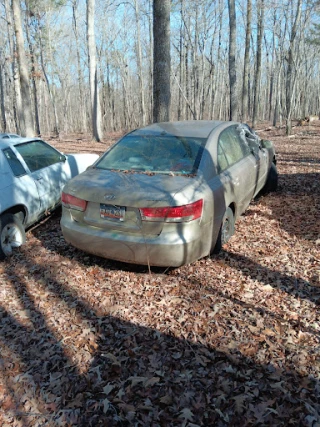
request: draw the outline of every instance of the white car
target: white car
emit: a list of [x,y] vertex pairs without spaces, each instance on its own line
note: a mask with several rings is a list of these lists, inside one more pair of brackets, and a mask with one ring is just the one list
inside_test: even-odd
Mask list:
[[61,191],[67,181],[85,170],[99,158],[97,154],[63,154],[39,138],[14,138],[4,139],[0,138],[0,235],[1,239],[0,248],[0,260],[12,253],[13,248],[20,246],[25,242],[25,229],[37,221],[45,214],[51,211],[61,203]]
[[21,136],[16,134],[8,133],[0,133],[0,139],[8,139],[21,138]]

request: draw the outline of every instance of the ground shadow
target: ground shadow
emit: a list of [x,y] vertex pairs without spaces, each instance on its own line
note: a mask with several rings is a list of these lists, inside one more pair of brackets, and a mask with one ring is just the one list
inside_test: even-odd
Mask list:
[[[316,376],[304,374],[288,367],[283,361],[287,349],[285,344],[282,349],[283,355],[278,354],[268,363],[258,363],[259,355],[272,345],[272,336],[243,342],[240,337],[235,341],[222,336],[219,346],[206,337],[206,330],[196,336],[182,322],[178,331],[173,327],[175,319],[166,319],[166,307],[162,307],[166,332],[126,321],[112,314],[107,305],[102,311],[98,301],[90,302],[77,292],[74,287],[57,279],[55,273],[60,268],[47,257],[45,265],[25,254],[24,267],[29,273],[29,279],[17,270],[14,263],[6,263],[6,281],[14,290],[19,302],[17,316],[1,307],[0,340],[7,351],[2,356],[2,378],[7,378],[6,372],[19,364],[21,370],[14,376],[9,376],[4,385],[7,391],[11,391],[11,404],[5,411],[7,417],[12,416],[24,426],[33,425],[62,426],[123,426],[136,425],[183,426],[204,425],[208,426],[281,425],[300,425],[311,426],[320,420],[319,399],[320,386]],[[82,363],[75,362],[76,350],[65,338],[63,321],[54,315],[48,319],[43,313],[42,306],[45,302],[52,307],[52,313],[63,307],[74,320],[75,328],[86,325],[85,329],[78,333],[77,344],[86,349]],[[236,261],[240,268],[245,265],[251,276],[258,267],[243,257],[228,254],[222,256],[228,262]],[[28,289],[28,281],[32,277],[43,289],[43,300],[37,300]],[[246,306],[254,318],[264,314],[255,307]],[[243,304],[232,297],[216,294],[216,298],[233,299],[232,303]],[[208,328],[220,328],[213,316]],[[232,312],[230,312],[230,331],[232,331]],[[27,322],[19,320],[22,312]],[[9,361],[5,354],[15,355]],[[215,308],[215,297],[212,303],[212,312]],[[285,281],[291,279],[287,277],[280,277]],[[203,283],[203,290],[209,291]],[[213,296],[216,289],[210,289]]]
[[[262,210],[258,213],[268,220],[276,219],[283,230],[296,237],[311,241],[316,241],[320,239],[320,213],[319,209],[320,203],[320,188],[319,183],[320,177],[320,173],[299,173],[295,174],[283,174],[279,175],[279,188],[275,193],[271,193],[268,197],[258,197],[257,200],[261,206],[266,206],[271,210],[271,214],[267,214]],[[247,216],[255,212],[249,207],[245,214]]]
[[265,285],[268,285],[292,295],[298,298],[309,300],[315,304],[320,306],[320,285],[319,278],[315,276],[309,281],[300,278],[275,269],[274,270],[254,261],[254,260],[246,256],[229,252],[224,252],[221,256],[226,264],[241,271],[246,276],[254,280],[257,280]]

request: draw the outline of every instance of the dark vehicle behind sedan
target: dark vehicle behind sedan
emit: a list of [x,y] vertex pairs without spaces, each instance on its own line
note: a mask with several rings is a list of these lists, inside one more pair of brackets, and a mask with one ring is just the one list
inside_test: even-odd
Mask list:
[[277,181],[276,156],[272,143],[261,141],[247,125],[234,122],[210,121],[181,121],[155,124],[133,131],[122,138],[101,157],[92,167],[69,182],[65,187],[62,194],[63,209],[61,223],[62,231],[66,240],[79,249],[107,258],[133,263],[175,267],[192,262],[213,252],[219,252],[221,247],[233,236],[235,220],[245,211],[253,198],[263,189],[271,191],[276,189]]

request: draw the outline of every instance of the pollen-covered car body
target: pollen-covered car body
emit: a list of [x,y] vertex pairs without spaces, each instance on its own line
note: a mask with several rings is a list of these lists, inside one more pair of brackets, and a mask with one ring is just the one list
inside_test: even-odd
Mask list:
[[253,197],[264,188],[275,189],[277,182],[276,160],[273,146],[269,141],[266,145],[247,125],[233,122],[209,121],[185,121],[154,124],[127,134],[104,154],[97,162],[84,173],[70,181],[63,190],[61,227],[65,239],[79,249],[107,258],[133,263],[161,266],[179,266],[220,250],[233,234],[235,220],[248,206]]
[[0,139],[0,233],[1,237],[0,258],[10,255],[14,247],[19,246],[25,241],[24,229],[33,224],[45,214],[53,210],[61,201],[61,191],[68,180],[82,172],[99,157],[95,154],[63,154],[39,138],[26,138],[18,137],[16,138]]

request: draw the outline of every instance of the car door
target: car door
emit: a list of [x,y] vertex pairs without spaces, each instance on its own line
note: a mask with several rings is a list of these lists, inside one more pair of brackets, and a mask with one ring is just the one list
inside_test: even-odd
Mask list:
[[37,186],[33,178],[28,174],[26,169],[17,157],[15,152],[9,147],[4,149],[0,153],[0,187],[1,191],[0,206],[0,213],[15,206],[21,205],[25,206],[27,211],[26,226],[30,225],[38,219],[41,212],[41,205],[40,198]]
[[250,137],[249,145],[251,149],[252,153],[255,157],[256,163],[256,171],[257,181],[255,191],[255,195],[264,187],[267,177],[269,166],[269,154],[267,149],[262,147],[258,139],[252,140]]
[[36,140],[24,143],[14,146],[26,164],[29,170],[31,175],[35,182],[40,196],[41,204],[41,210],[44,211],[52,208],[60,201],[61,191],[68,179],[70,179],[70,169],[67,164],[65,156],[46,143],[40,140]]
[[225,193],[225,198],[228,202],[231,201],[235,202],[238,216],[246,209],[254,195],[257,183],[257,160],[251,151],[249,146],[243,143],[240,138],[235,126],[231,126],[221,132],[218,141],[218,151],[217,155],[218,167],[218,171],[220,175],[220,179],[223,184]]

